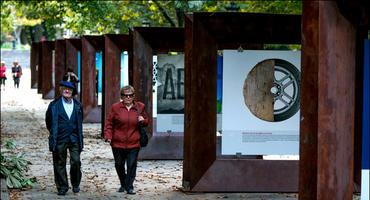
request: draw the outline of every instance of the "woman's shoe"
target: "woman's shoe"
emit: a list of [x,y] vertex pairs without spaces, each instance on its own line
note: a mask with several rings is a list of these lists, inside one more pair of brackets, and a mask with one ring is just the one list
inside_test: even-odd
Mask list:
[[73,189],[72,189],[74,193],[78,193],[80,191],[80,187],[73,187]]
[[125,191],[124,187],[120,187],[117,192],[124,192]]
[[57,194],[61,196],[62,196],[66,195],[66,191],[67,193],[68,189],[62,189],[60,190],[59,190]]
[[133,189],[128,189],[127,194],[133,195],[137,193],[136,192],[135,193]]

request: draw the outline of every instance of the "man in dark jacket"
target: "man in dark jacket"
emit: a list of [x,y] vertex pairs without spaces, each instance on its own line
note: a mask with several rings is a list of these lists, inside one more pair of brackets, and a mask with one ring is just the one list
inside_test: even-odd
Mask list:
[[70,155],[70,174],[73,193],[78,193],[80,190],[79,186],[81,181],[81,167],[80,154],[83,148],[83,137],[82,124],[83,112],[81,103],[72,97],[72,93],[75,88],[73,83],[65,81],[61,81],[59,84],[62,96],[56,99],[49,104],[45,117],[47,129],[49,130],[49,149],[52,153],[53,157],[54,177],[56,185],[58,191],[58,195],[65,195],[69,188],[66,169],[67,149],[69,149]]

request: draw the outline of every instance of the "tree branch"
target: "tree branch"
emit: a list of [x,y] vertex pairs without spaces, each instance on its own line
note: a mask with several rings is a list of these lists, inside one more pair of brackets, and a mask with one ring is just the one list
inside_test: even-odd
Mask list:
[[153,1],[159,9],[162,14],[166,20],[170,23],[172,27],[175,27],[176,26],[172,19],[171,19],[167,13],[164,9],[157,1],[158,0],[153,0]]

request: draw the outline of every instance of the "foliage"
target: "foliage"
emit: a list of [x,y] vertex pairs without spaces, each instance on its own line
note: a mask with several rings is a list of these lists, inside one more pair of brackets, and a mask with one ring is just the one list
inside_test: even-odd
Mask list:
[[295,44],[289,44],[291,45],[287,44],[265,44],[264,47],[265,50],[299,50],[301,49],[301,45]]
[[265,1],[246,1],[243,5],[240,11],[247,12],[264,13],[285,14],[301,14],[302,12],[302,1],[286,0],[269,1],[263,0]]
[[7,140],[4,145],[4,146],[7,151],[2,150],[0,154],[0,163],[1,163],[0,167],[1,177],[5,177],[8,188],[20,188],[29,187],[33,185],[36,181],[35,177],[31,178],[27,178],[25,177],[25,173],[28,169],[29,162],[24,158],[24,154],[20,153],[16,154],[13,151],[15,150],[16,146],[15,142],[11,140]]
[[182,27],[184,24],[184,14],[198,11],[207,12],[258,12],[271,13],[294,14],[300,14],[302,5],[301,1],[278,0],[272,1],[255,1],[205,0],[92,0],[86,1],[82,0],[38,1],[30,0],[14,1],[1,1],[1,24],[2,42],[6,39],[6,35],[20,36],[15,34],[16,27],[22,27],[21,31],[24,36],[22,42],[24,44],[33,41],[39,41],[43,35],[46,39],[51,40],[64,36],[65,32],[69,33],[73,36],[78,36],[86,34],[128,33],[129,28],[137,26],[145,26],[149,25],[155,27]]
[[1,41],[1,45],[4,41],[12,39],[7,35],[13,31],[13,19],[11,15],[11,6],[7,3],[4,1],[0,1],[1,9],[0,15],[1,17],[1,35],[0,37]]

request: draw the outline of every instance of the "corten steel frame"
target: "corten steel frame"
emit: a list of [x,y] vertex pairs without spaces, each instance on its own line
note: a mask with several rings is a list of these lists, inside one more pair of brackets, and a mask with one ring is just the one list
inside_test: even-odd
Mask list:
[[[105,42],[104,57],[105,62],[103,66],[103,95],[102,100],[102,121],[101,136],[104,137],[104,132],[105,120],[107,117],[111,108],[112,104],[120,101],[120,94],[121,66],[121,53],[124,51],[128,51],[129,57],[132,52],[132,40],[129,35],[119,34],[106,34],[104,37]],[[133,79],[129,77],[129,80]]]
[[336,1],[338,5],[340,11],[343,16],[355,27],[356,31],[356,41],[351,41],[356,43],[356,66],[355,71],[356,75],[355,90],[355,111],[354,144],[354,176],[355,186],[354,188],[355,192],[360,191],[361,182],[362,142],[362,132],[363,92],[363,79],[364,53],[363,40],[368,38],[368,32],[370,29],[369,15],[370,11],[370,1],[360,0],[353,0],[349,1]]
[[[104,36],[83,36],[81,40],[82,49],[81,52],[81,75],[80,79],[81,91],[81,101],[83,105],[84,113],[84,122],[96,123],[101,122],[101,108],[98,104],[98,100],[96,96],[96,52],[101,50],[104,55]],[[103,60],[103,67],[104,65],[104,58]]]
[[41,62],[42,58],[42,50],[41,48],[42,42],[40,41],[37,46],[39,46],[36,48],[37,52],[37,67],[35,73],[37,73],[36,78],[37,76],[36,82],[37,80],[37,93],[40,94],[41,94],[42,90],[42,84],[41,86],[42,80],[42,66],[41,68],[42,64]]
[[55,94],[53,79],[52,80],[53,74],[53,51],[55,48],[55,42],[53,41],[43,41],[40,43],[39,58],[39,64],[38,83],[38,87],[40,90],[43,99],[53,99]]
[[352,191],[359,191],[361,163],[361,142],[362,138],[361,125],[362,88],[363,52],[363,41],[367,36],[369,28],[369,2],[361,1],[303,1],[302,30],[302,73],[301,86],[302,90],[301,103],[300,154],[299,199],[352,199]]
[[[75,39],[56,40],[55,47],[55,85],[57,88],[60,81],[61,81],[68,67],[72,68],[75,74],[76,73],[77,75],[78,69],[78,51],[81,50],[81,39],[79,39],[73,38]],[[55,94],[55,98],[59,97],[60,93],[59,89],[56,89]]]
[[58,98],[61,94],[58,86],[60,81],[61,81],[66,70],[66,61],[65,63],[66,57],[66,40],[62,39],[64,40],[56,40],[55,43],[55,86],[56,87],[55,94],[55,98]]
[[[68,67],[72,68],[74,73],[77,75],[78,75],[78,64],[79,66],[78,59],[78,52],[80,51],[81,55],[82,43],[80,38],[72,38],[70,39],[66,39],[66,67]],[[78,93],[76,98],[80,100],[80,91],[77,91]],[[79,89],[77,88],[76,88],[77,90]],[[79,78],[80,80],[80,77]]]
[[216,116],[217,66],[217,51],[228,46],[236,46],[240,44],[301,44],[301,17],[297,15],[283,15],[240,13],[195,13],[185,17],[185,121],[183,179],[183,186],[185,190],[193,191],[220,192],[298,192],[298,161],[276,160],[244,159],[231,158],[216,155],[217,140],[216,135]]
[[36,89],[38,85],[37,83],[38,75],[39,56],[39,42],[32,42],[31,47],[30,67],[31,73],[31,87],[32,89]]
[[[148,27],[135,27],[130,31],[133,41],[133,68],[133,76],[132,83],[136,91],[136,99],[143,102],[146,106],[146,110],[149,114],[149,118],[152,119],[152,101],[152,83],[153,61],[153,55],[160,53],[168,53],[169,51],[182,52],[184,51],[184,28]],[[148,146],[141,150],[139,156],[140,159],[183,159],[183,134],[179,133],[163,133],[155,132],[155,126],[153,129],[153,123],[150,121],[149,128],[149,133],[152,133],[152,137],[150,138]]]

